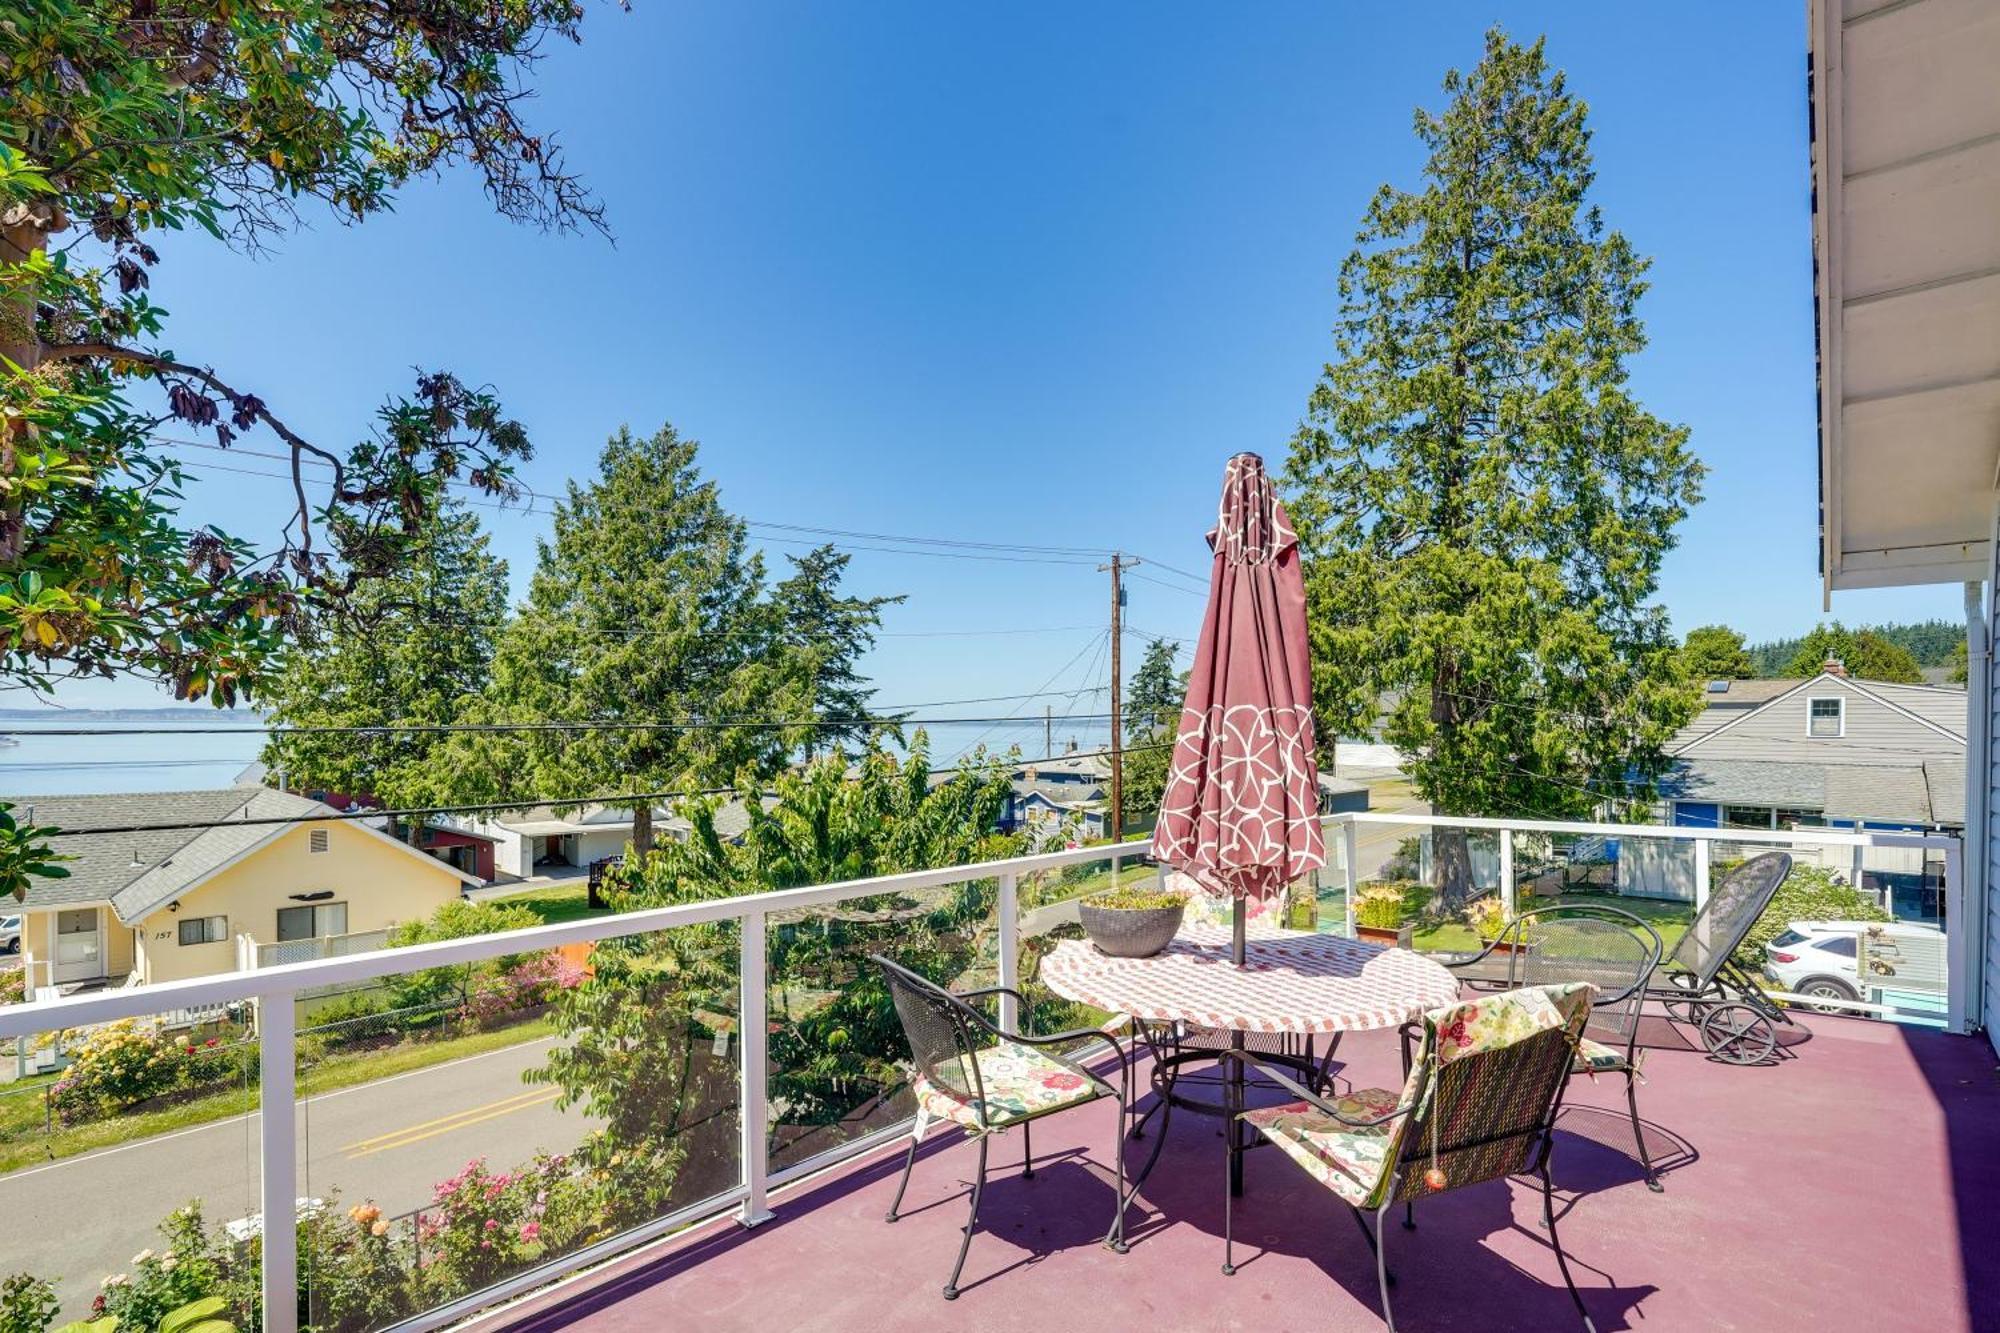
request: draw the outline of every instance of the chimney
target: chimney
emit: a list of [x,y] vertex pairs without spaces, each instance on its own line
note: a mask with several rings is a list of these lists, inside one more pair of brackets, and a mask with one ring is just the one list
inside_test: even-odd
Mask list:
[[1838,657],[1828,656],[1822,666],[1822,673],[1829,675],[1844,678],[1848,677],[1848,672],[1842,660]]
[[1078,748],[1078,741],[1073,737],[1067,741],[1066,753],[1074,754]]

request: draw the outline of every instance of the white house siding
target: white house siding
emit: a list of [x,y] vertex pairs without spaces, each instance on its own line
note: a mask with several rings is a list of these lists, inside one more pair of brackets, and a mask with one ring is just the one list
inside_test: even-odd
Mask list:
[[[1955,691],[1919,691],[1906,687],[1900,692],[1905,698],[1919,694],[1957,697],[1927,700],[1925,709],[1911,709],[1936,725],[1928,725],[1874,699],[1848,681],[1822,677],[1732,725],[1706,734],[1682,752],[1690,757],[1787,762],[1882,764],[1892,755],[1902,758],[1953,757],[1964,754],[1964,698]],[[1839,738],[1813,738],[1806,731],[1810,698],[1845,697],[1845,731]],[[1946,718],[1955,709],[1956,725]],[[1895,701],[1908,707],[1903,697]]]

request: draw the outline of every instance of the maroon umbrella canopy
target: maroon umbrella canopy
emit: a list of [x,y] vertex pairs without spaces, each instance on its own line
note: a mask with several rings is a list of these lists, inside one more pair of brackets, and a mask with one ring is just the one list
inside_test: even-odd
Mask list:
[[1259,456],[1241,452],[1227,463],[1217,525],[1207,536],[1214,554],[1208,603],[1152,845],[1157,861],[1187,874],[1209,893],[1241,899],[1276,899],[1290,882],[1325,864],[1319,812],[1305,601],[1296,535]]

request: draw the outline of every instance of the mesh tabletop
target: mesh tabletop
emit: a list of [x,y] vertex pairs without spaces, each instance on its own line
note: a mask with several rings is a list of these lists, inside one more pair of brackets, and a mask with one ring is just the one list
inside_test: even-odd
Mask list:
[[1159,955],[1147,958],[1115,958],[1101,954],[1085,940],[1061,941],[1041,964],[1040,979],[1057,996],[1150,1021],[1181,1021],[1207,1027],[1301,1034],[1394,1027],[1458,998],[1458,980],[1446,967],[1415,953],[1332,935],[1253,936],[1246,944],[1246,963],[1240,970],[1230,962],[1227,929],[1191,925]]

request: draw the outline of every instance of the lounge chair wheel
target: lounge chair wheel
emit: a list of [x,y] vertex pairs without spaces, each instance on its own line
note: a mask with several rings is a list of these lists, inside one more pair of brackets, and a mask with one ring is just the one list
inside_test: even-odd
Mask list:
[[1711,1006],[1701,1019],[1700,1029],[1706,1049],[1716,1060],[1739,1065],[1755,1065],[1766,1062],[1776,1050],[1777,1040],[1773,1026],[1767,1018],[1748,1005],[1731,1003]]

